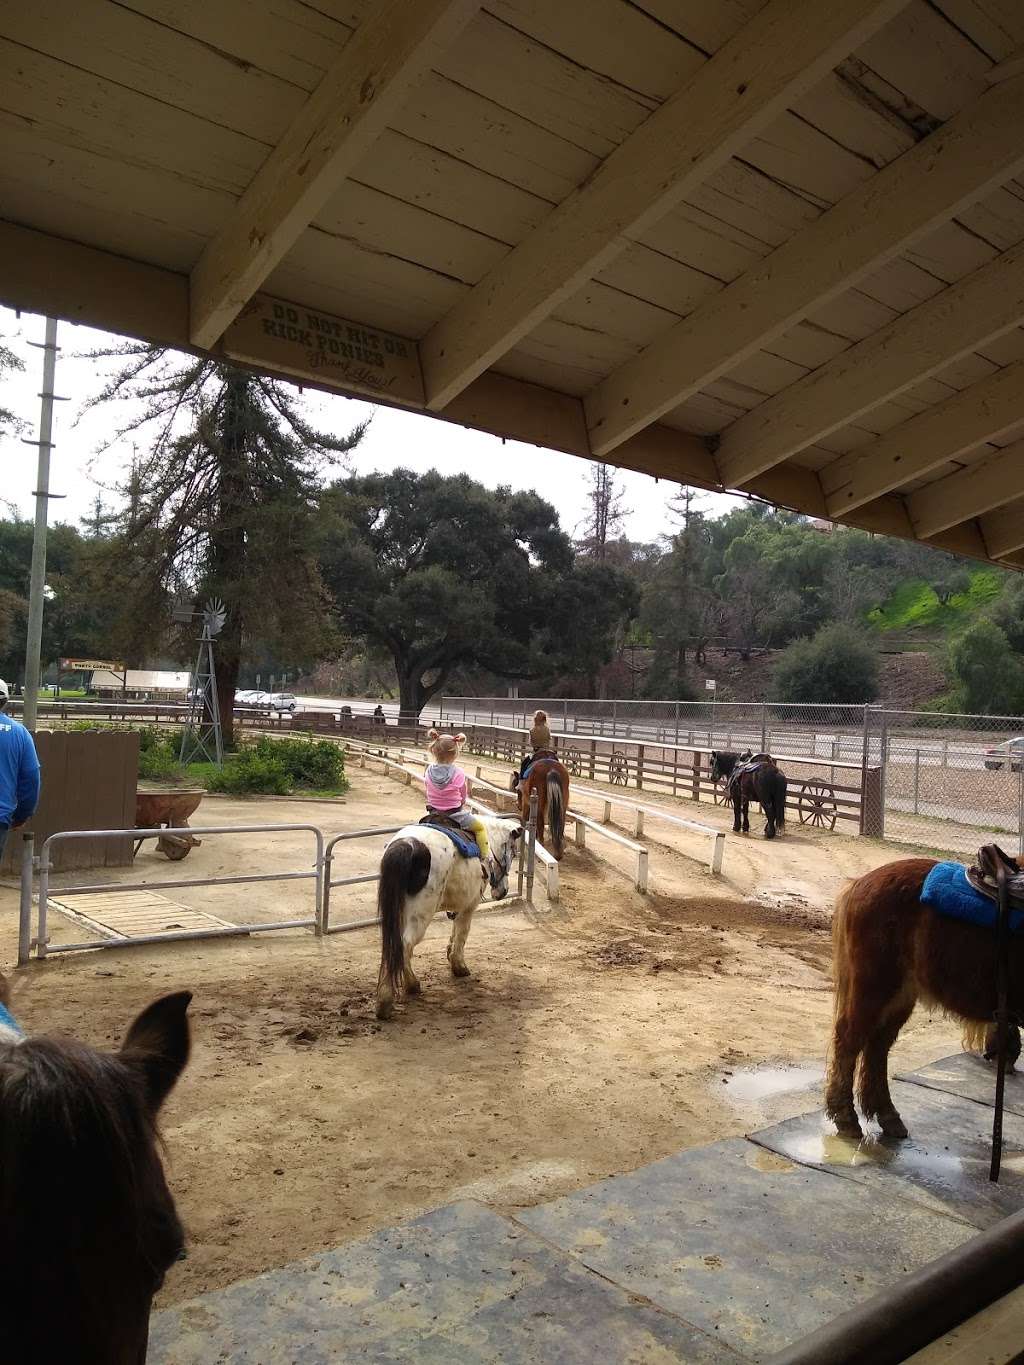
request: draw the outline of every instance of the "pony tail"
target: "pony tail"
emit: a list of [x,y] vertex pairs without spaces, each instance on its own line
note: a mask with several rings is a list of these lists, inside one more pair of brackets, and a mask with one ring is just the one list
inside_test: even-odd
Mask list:
[[440,738],[440,732],[435,728],[431,728],[428,732],[428,740],[434,741]]
[[459,746],[465,745],[466,741],[466,734],[460,733],[454,736],[455,743]]

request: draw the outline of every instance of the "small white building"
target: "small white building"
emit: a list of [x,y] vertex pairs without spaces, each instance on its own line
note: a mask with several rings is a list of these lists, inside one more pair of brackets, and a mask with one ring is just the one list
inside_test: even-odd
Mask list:
[[190,682],[189,671],[177,671],[128,669],[123,676],[110,670],[94,670],[91,675],[89,690],[102,697],[157,701],[186,701]]

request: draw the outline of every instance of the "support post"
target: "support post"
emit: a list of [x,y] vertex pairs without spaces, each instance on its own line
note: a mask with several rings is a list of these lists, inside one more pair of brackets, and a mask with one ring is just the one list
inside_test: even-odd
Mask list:
[[764,753],[768,752],[767,743],[767,702],[762,702],[761,707],[761,752]]
[[637,807],[635,811],[633,830],[634,835],[638,837],[643,835],[644,831],[644,812],[642,808]]
[[526,899],[528,904],[533,905],[533,891],[535,874],[536,856],[538,797],[536,791],[531,792],[528,831],[528,843],[526,877]]
[[637,752],[636,785],[638,790],[642,790],[643,786],[645,747],[644,745],[638,745]]
[[31,564],[24,678],[23,723],[30,731],[36,729],[38,700],[41,674],[41,641],[44,605],[50,466],[55,371],[57,347],[57,319],[48,317],[45,324],[44,355],[38,442],[25,442],[39,445],[35,494],[35,516]]
[[18,966],[24,965],[30,960],[31,946],[31,927],[34,839],[33,833],[24,833],[22,837],[19,925],[18,958]]
[[640,849],[637,854],[637,866],[636,889],[642,893],[646,893],[648,888],[648,853],[647,849]]

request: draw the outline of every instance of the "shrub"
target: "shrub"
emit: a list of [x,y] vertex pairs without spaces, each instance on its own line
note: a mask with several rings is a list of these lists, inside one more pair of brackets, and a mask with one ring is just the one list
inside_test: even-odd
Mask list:
[[977,620],[951,642],[949,652],[949,670],[954,689],[951,701],[956,710],[968,713],[1016,715],[1024,704],[1024,661],[1011,650],[1006,633],[992,621],[982,618]]
[[344,790],[347,785],[344,773],[344,754],[342,749],[329,741],[297,738],[273,739],[263,735],[249,752],[280,765],[287,773],[296,786],[317,790]]
[[263,736],[255,744],[229,757],[221,769],[214,769],[207,779],[208,789],[237,795],[252,794],[286,795],[297,787],[313,790],[344,790],[347,785],[344,775],[344,756],[341,749],[328,741],[313,741],[296,738],[276,740]]
[[773,672],[773,692],[779,701],[810,703],[862,703],[874,700],[878,693],[878,662],[876,653],[861,632],[847,625],[835,624],[823,628],[812,637],[796,641],[780,654]]
[[250,794],[286,795],[292,790],[292,779],[284,766],[272,758],[261,756],[253,750],[248,750],[232,758],[208,777],[207,784],[209,790],[239,795]]

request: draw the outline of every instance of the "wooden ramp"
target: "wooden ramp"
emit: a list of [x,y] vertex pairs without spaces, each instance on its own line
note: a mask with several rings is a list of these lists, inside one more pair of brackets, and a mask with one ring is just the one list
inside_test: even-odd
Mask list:
[[174,901],[156,892],[141,887],[137,890],[121,890],[109,893],[100,892],[83,895],[50,896],[47,905],[80,926],[103,938],[116,940],[138,938],[164,933],[233,927],[230,923],[204,911],[197,910]]
[[[890,1146],[866,1140],[860,1155],[825,1135],[818,1111],[770,1128],[750,1139],[729,1139],[687,1151],[508,1218],[469,1200],[442,1208],[401,1226],[168,1309],[152,1319],[151,1365],[203,1365],[212,1360],[260,1365],[314,1365],[351,1361],[526,1365],[590,1365],[593,1360],[721,1365],[762,1361],[959,1245],[1005,1214],[1024,1207],[1024,1115],[1008,1112],[1003,1177],[996,1190],[989,1186],[984,1150],[993,1111],[979,1096],[991,1071],[969,1058],[936,1064],[901,1081],[899,1103],[917,1139]],[[929,1348],[928,1365],[969,1360],[1005,1365],[1015,1357],[998,1343],[1024,1341],[1024,1302],[1012,1295]],[[1016,1106],[1024,1081],[1015,1077],[1011,1101]]]

